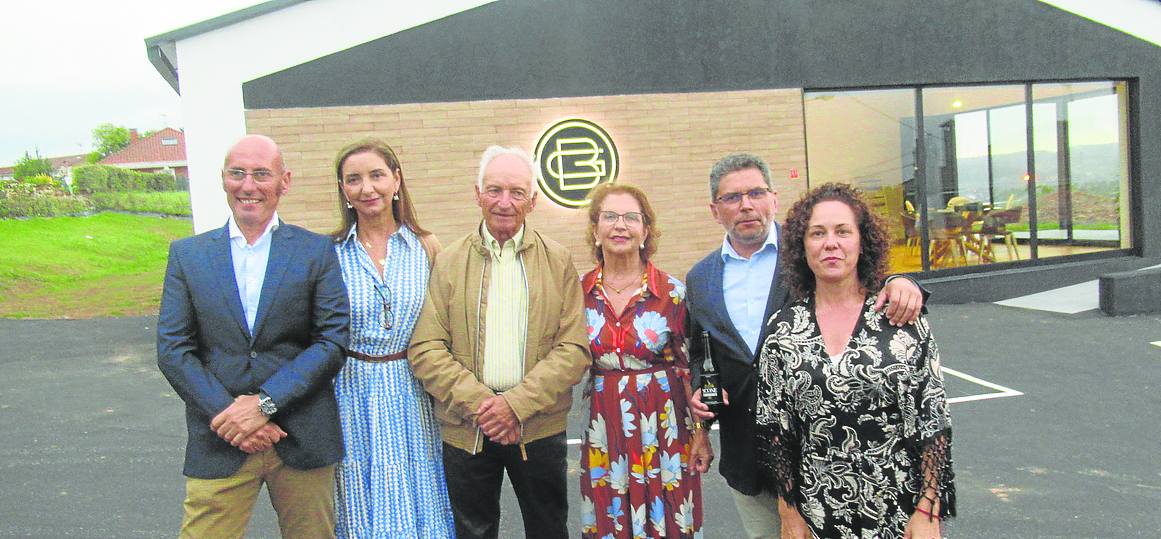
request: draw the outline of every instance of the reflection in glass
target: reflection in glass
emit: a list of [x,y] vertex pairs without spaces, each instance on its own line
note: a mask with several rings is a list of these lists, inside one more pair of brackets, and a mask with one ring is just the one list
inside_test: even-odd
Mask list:
[[935,270],[992,263],[1026,258],[1026,246],[1021,247],[1007,230],[1008,225],[1027,221],[1027,214],[1017,209],[1027,202],[1027,168],[1024,87],[1020,85],[993,85],[923,88],[923,123],[926,132],[927,196],[930,242],[929,269]]
[[[1038,107],[1033,111],[1036,116],[1037,178],[1037,234],[1040,258],[1061,256],[1119,248],[1129,246],[1127,210],[1120,205],[1128,202],[1128,168],[1125,130],[1124,83],[1097,82],[1033,85],[1033,95]],[[1053,126],[1038,127],[1051,121]]]
[[[832,181],[852,183],[866,192],[876,212],[888,223],[894,243],[890,260],[893,272],[924,271],[1071,255],[1130,247],[1126,86],[1124,82],[1032,84],[1032,144],[1035,172],[1030,171],[1025,85],[956,86],[857,91],[805,92],[804,97],[810,184]],[[922,139],[923,160],[916,157]]]
[[890,260],[892,272],[921,271],[921,242],[915,223],[917,213],[915,197],[904,198],[905,185],[914,185],[915,173],[915,91],[911,89],[839,92],[808,92],[804,95],[808,156],[809,181],[813,186],[832,181],[854,184],[864,192],[873,209],[889,227],[893,243]]

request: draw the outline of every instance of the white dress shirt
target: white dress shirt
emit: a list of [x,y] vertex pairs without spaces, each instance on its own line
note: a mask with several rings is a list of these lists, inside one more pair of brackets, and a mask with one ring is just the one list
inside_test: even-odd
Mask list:
[[272,233],[279,227],[279,219],[276,211],[262,234],[253,244],[249,244],[232,216],[228,220],[231,255],[235,277],[249,332],[253,335],[255,320],[265,276],[270,250]]

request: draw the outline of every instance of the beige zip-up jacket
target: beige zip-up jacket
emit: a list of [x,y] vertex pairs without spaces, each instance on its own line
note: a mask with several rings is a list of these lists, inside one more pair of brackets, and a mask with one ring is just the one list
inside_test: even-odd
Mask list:
[[[435,400],[435,415],[440,422],[443,441],[474,455],[482,446],[484,436],[475,422],[475,412],[483,401],[496,393],[479,381],[484,355],[488,289],[491,259],[478,230],[450,244],[435,259],[425,301],[407,353],[414,373]],[[571,403],[571,387],[580,381],[591,362],[579,278],[567,249],[525,225],[524,241],[518,251],[527,281],[529,313],[522,382],[502,394],[522,425],[521,445],[564,432]]]

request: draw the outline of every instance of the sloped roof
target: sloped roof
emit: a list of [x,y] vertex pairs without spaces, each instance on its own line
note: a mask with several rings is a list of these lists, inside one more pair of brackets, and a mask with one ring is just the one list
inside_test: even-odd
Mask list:
[[[47,158],[50,162],[53,169],[57,170],[74,166],[85,163],[88,154],[78,154],[72,155]],[[11,176],[15,169],[15,165],[0,168],[0,177],[4,177]]]
[[[186,162],[185,139],[184,132],[171,128],[165,128],[147,137],[143,137],[130,142],[129,146],[102,159],[99,163],[109,165],[120,165],[144,163],[181,162]],[[166,145],[165,141],[177,141]]]
[[73,155],[48,158],[50,161],[54,169],[57,169],[70,167],[85,163],[87,158],[88,154],[79,154]]
[[148,58],[158,72],[174,90],[180,94],[176,53],[173,46],[175,42],[254,18],[306,1],[307,0],[272,0],[168,32],[147,38],[145,42]]

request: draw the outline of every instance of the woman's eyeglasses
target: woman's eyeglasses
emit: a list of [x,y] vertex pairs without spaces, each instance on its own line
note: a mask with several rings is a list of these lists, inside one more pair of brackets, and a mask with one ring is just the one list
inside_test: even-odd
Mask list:
[[644,220],[643,214],[639,212],[628,212],[621,214],[611,211],[601,211],[599,215],[600,220],[603,224],[612,225],[616,223],[619,219],[623,219],[627,225],[636,225],[641,224]]
[[392,329],[393,323],[393,313],[390,300],[391,294],[390,288],[385,283],[380,290],[380,286],[376,285],[375,290],[382,303],[382,313],[383,311],[382,324],[384,329],[388,330]]

